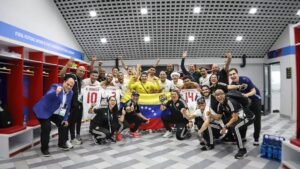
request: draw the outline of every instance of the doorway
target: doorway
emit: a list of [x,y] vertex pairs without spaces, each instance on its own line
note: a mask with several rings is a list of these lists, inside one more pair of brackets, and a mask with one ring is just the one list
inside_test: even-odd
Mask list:
[[280,98],[281,82],[281,78],[280,63],[270,64],[270,81],[271,99],[271,112],[275,113],[279,113],[280,111]]

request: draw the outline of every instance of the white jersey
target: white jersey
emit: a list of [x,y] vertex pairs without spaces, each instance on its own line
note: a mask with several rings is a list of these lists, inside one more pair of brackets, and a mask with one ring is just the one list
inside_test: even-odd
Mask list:
[[211,111],[210,110],[210,107],[208,106],[207,105],[202,113],[201,109],[196,109],[196,111],[191,114],[196,117],[200,117],[205,121],[207,118],[208,120],[207,112]]
[[107,107],[108,104],[107,99],[112,96],[115,96],[117,101],[118,106],[119,106],[121,97],[121,92],[117,87],[109,86],[105,89],[102,89],[102,98],[100,106],[103,107]]
[[170,80],[166,79],[164,83],[160,80],[159,79],[160,86],[162,90],[162,92],[169,92],[173,89],[175,89],[175,86],[174,85]]
[[181,88],[183,85],[183,80],[182,79],[178,79],[177,83],[175,84],[176,83],[172,80],[173,85],[178,89],[182,89]]
[[88,111],[93,104],[96,107],[100,107],[100,103],[102,96],[102,88],[99,86],[90,86],[88,85],[81,89],[81,92],[83,96],[83,118],[81,119],[86,120],[94,118],[92,114],[88,114]]
[[196,90],[198,89],[182,89],[180,92],[181,95],[183,99],[187,104],[190,111],[190,112],[194,112],[197,106],[197,99],[201,97],[201,95],[199,91]]
[[90,78],[87,78],[83,80],[82,81],[81,87],[84,88],[86,86],[99,86],[100,88],[100,82],[96,80],[93,84]]
[[129,92],[128,86],[128,82],[130,82],[126,79],[125,78],[122,84],[120,83],[114,83],[115,86],[120,90],[121,96],[124,96],[126,92]]
[[[199,109],[195,109],[197,110],[193,113],[191,114],[196,117],[201,117],[204,121],[208,119],[209,118],[207,114],[207,112],[212,112],[210,113],[216,115],[216,113],[208,106],[206,106],[203,112]],[[224,127],[224,124],[222,120],[221,119],[217,121],[215,120],[214,119],[213,123],[218,124],[223,127]]]
[[208,75],[204,78],[205,77],[200,77],[199,79],[199,83],[201,86],[204,85],[210,86],[210,82],[209,81],[211,74],[206,74]]

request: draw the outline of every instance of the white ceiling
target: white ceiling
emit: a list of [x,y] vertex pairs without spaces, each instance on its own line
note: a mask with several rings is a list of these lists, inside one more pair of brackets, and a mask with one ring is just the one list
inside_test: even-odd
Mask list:
[[[244,54],[252,58],[263,58],[265,55],[287,25],[296,23],[300,21],[300,16],[295,15],[300,8],[300,0],[54,0],[58,8],[86,54],[89,58],[93,55],[97,55],[100,60],[109,60],[121,55],[125,59],[153,59],[158,57],[167,59],[170,58],[177,58],[181,56],[182,51],[189,50],[189,57],[221,57],[226,49],[232,49],[235,57],[240,57]],[[198,14],[194,14],[192,9],[196,6],[200,6],[202,11]],[[251,7],[258,8],[257,13],[253,15],[248,14]],[[96,10],[97,16],[92,18],[89,14],[89,10]],[[141,14],[141,8],[148,8],[148,15]],[[195,37],[194,42],[189,42],[187,38],[191,35]],[[243,40],[239,42],[235,40],[238,35],[243,36]],[[107,38],[107,44],[102,44],[100,38]],[[145,35],[150,37],[150,42],[144,42]]]

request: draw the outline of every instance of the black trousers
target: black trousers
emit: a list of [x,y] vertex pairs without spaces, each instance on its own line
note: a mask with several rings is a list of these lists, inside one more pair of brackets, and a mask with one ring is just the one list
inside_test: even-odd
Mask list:
[[61,125],[62,121],[63,121],[62,117],[61,117],[57,115],[53,115],[48,119],[38,119],[41,125],[41,138],[40,136],[41,144],[41,151],[44,151],[49,149],[49,144],[51,128],[51,121],[55,123],[58,128],[58,132],[59,136],[58,141],[58,145],[61,146],[65,145],[65,144],[68,139],[68,127],[65,127]]
[[231,125],[229,129],[232,131],[235,137],[237,145],[239,149],[245,148],[243,143],[242,141],[244,133],[246,132],[247,126],[251,124],[252,122],[252,120],[244,119],[240,119],[239,117],[238,121],[237,121]]
[[[247,109],[249,110],[243,110],[246,111],[251,111],[255,116],[253,120],[252,119],[251,124],[253,121],[254,126],[254,130],[253,137],[255,141],[258,141],[260,136],[261,126],[261,102],[260,100],[258,101],[251,102],[250,106]],[[242,130],[242,138],[245,138],[247,130],[247,128],[245,128],[243,132]]]
[[[131,133],[132,132],[136,132],[137,130],[143,122],[145,122],[141,117],[134,113],[129,113],[125,115],[125,119],[129,124],[133,123],[134,125],[134,126],[130,128]],[[124,124],[126,124],[125,122]]]
[[[203,137],[206,142],[206,145],[214,145],[214,138],[219,138],[220,136],[220,132],[221,126],[219,124],[211,123],[210,124],[207,129],[203,132]],[[195,126],[196,124],[199,130],[202,126],[204,122],[205,121],[201,118],[199,117],[195,119]]]
[[76,131],[76,135],[80,135],[81,126],[83,114],[83,108],[81,103],[79,103],[77,107],[75,106],[72,107],[70,111],[69,122],[69,127],[71,138],[72,141],[75,137],[75,129]]
[[161,119],[166,130],[170,131],[172,130],[170,126],[171,124],[175,124],[176,132],[176,137],[178,140],[182,140],[185,139],[186,135],[188,132],[187,123],[188,125],[188,120],[182,117],[178,117],[173,115],[174,114],[167,114],[164,112],[162,112],[161,117]]
[[249,108],[253,113],[254,113],[255,117],[253,121],[254,127],[254,131],[253,136],[255,141],[258,141],[260,136],[261,126],[261,100],[253,102],[252,102]]

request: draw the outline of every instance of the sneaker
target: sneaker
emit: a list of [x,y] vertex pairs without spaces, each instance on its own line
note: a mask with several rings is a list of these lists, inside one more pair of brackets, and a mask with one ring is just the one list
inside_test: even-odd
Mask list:
[[192,134],[191,135],[190,131],[188,131],[185,136],[185,139],[187,139],[191,138]]
[[48,150],[43,150],[45,151],[41,151],[44,157],[50,157],[51,156]]
[[68,140],[66,142],[66,146],[70,149],[74,148],[73,147],[73,144]]
[[165,138],[169,138],[173,136],[173,133],[170,131],[166,131],[164,135],[162,136]]
[[83,142],[80,136],[81,135],[76,135],[76,139],[80,141],[81,141],[81,144]]
[[136,132],[129,132],[130,136],[131,136],[135,138],[140,137],[140,134]]
[[204,146],[205,144],[205,142],[204,141],[200,141],[200,145]]
[[76,138],[72,140],[71,139],[71,144],[76,145],[81,145],[82,143],[82,141]]
[[239,149],[237,154],[235,156],[236,159],[241,159],[245,157],[246,157],[247,153],[247,150],[244,148],[240,149]]
[[201,150],[204,151],[210,150],[214,149],[214,145],[203,145],[205,146],[201,147]]
[[117,141],[121,141],[122,140],[122,136],[118,131],[116,134],[116,139]]
[[117,141],[113,138],[111,137],[107,139],[110,143],[111,142],[115,143]]
[[65,151],[69,151],[67,150],[72,149],[68,147],[67,144],[63,144],[65,145],[59,145],[58,147],[63,150]]
[[259,146],[259,141],[254,141],[253,144],[255,146]]

